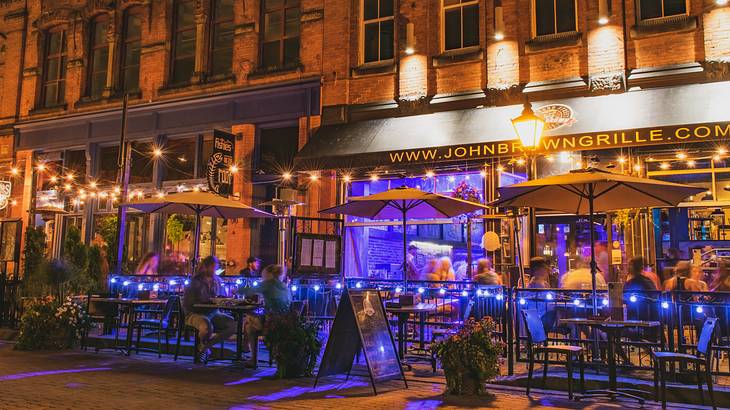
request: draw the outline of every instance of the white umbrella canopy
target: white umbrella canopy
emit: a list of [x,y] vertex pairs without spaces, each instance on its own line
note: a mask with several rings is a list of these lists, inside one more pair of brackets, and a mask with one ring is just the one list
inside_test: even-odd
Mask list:
[[122,204],[121,206],[132,208],[148,213],[159,213],[192,215],[196,217],[194,246],[192,260],[194,269],[199,255],[199,246],[201,217],[216,217],[228,219],[247,218],[275,218],[276,216],[267,212],[257,209],[236,201],[205,191],[175,193],[159,198],[148,198]]
[[595,212],[603,212],[629,208],[658,207],[673,207],[689,196],[705,191],[703,188],[618,174],[592,168],[573,170],[569,173],[529,181],[499,188],[500,198],[489,205],[500,207],[527,207],[560,211],[576,214],[589,214],[590,235],[592,290],[594,314],[597,310],[596,283],[597,266],[595,260],[595,228],[593,222]]
[[504,207],[528,207],[553,210],[577,214],[589,214],[590,208],[589,198],[593,198],[593,212],[603,212],[629,208],[650,207],[673,207],[689,196],[705,191],[706,189],[685,185],[613,173],[597,169],[589,168],[572,171],[566,174],[556,175],[499,188],[500,198],[489,205]]
[[438,194],[426,192],[421,190],[404,186],[368,196],[352,197],[344,204],[318,211],[327,214],[342,214],[373,219],[398,219],[402,220],[403,250],[403,275],[405,288],[407,289],[406,261],[407,253],[407,242],[406,227],[408,218],[422,219],[439,218],[450,218],[482,209],[486,209],[490,207],[481,204]]

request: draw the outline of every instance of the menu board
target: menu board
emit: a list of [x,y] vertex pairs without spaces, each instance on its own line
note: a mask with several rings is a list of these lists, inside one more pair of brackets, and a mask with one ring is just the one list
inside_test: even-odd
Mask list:
[[377,290],[358,290],[346,289],[339,304],[317,375],[315,386],[320,377],[331,375],[350,373],[355,356],[361,348],[363,350],[374,391],[378,394],[374,383],[397,379],[405,379],[401,366],[380,295]]
[[330,235],[297,233],[296,250],[294,263],[295,271],[305,273],[312,273],[335,274],[339,273],[341,266],[341,237],[336,235]]
[[215,128],[213,136],[213,150],[208,160],[207,169],[207,181],[210,192],[226,197],[232,193],[233,177],[231,170],[231,166],[235,165],[235,135]]

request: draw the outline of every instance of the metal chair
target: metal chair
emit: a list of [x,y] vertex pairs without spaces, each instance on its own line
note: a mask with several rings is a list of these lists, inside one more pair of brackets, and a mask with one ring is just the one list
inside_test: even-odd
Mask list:
[[135,348],[138,355],[140,348],[140,343],[143,330],[154,330],[157,334],[157,349],[158,357],[161,357],[162,352],[161,337],[164,332],[166,346],[165,353],[169,353],[169,333],[177,331],[180,326],[177,313],[180,309],[180,300],[179,296],[173,295],[168,298],[162,310],[146,310],[142,313],[156,317],[143,318],[134,320],[133,327],[130,331],[137,331],[136,344]]
[[543,323],[538,310],[521,310],[526,326],[527,336],[528,374],[526,395],[530,395],[531,384],[536,356],[540,353],[544,353],[543,370],[543,387],[545,386],[549,361],[549,353],[564,354],[566,357],[566,366],[568,377],[568,389],[569,399],[573,400],[573,356],[577,357],[579,361],[580,381],[580,392],[584,393],[584,350],[581,346],[563,345],[549,345]]
[[[93,324],[102,323],[104,331],[109,327],[115,330],[115,347],[118,341],[119,325],[121,318],[118,305],[104,303],[92,302],[92,298],[110,298],[116,296],[109,293],[91,291],[87,294],[86,309],[90,322],[89,326],[84,330],[81,343],[81,350],[88,350],[88,342],[89,332]],[[97,345],[94,350],[99,351],[100,347]]]
[[[474,306],[474,300],[469,300],[464,310],[464,313],[462,317],[462,320],[454,322],[454,327],[447,329],[439,328],[435,328],[431,330],[431,345],[437,340],[446,336],[457,328],[461,326],[468,321],[472,314],[472,310]],[[432,372],[435,373],[436,372],[437,362],[435,352],[431,348],[431,358],[430,360],[432,368]]]
[[717,320],[717,318],[706,318],[698,341],[695,355],[668,351],[658,351],[652,352],[654,360],[654,389],[655,401],[659,401],[659,387],[661,384],[661,395],[662,409],[666,408],[666,383],[665,370],[667,362],[672,363],[685,361],[693,363],[695,367],[698,387],[702,403],[704,406],[704,398],[702,386],[702,377],[701,366],[704,366],[704,376],[713,409],[716,409],[713,388],[711,371],[712,367],[712,347]]

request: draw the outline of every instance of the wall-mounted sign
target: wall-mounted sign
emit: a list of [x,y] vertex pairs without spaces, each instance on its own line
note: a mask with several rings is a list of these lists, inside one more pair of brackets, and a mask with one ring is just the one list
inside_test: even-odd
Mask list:
[[312,273],[335,274],[339,273],[341,268],[341,237],[336,235],[303,234],[297,234],[296,253],[294,263],[295,271],[303,273]]
[[4,209],[8,206],[12,189],[11,190],[12,186],[10,181],[0,181],[0,210]]
[[[726,139],[730,137],[730,122],[719,122],[715,123],[706,123],[608,131],[601,131],[578,134],[542,137],[537,153],[550,153],[564,151],[576,151],[669,144],[688,143]],[[395,151],[383,153],[387,158],[381,156],[379,160],[373,158],[372,164],[387,163],[393,164],[426,163],[457,161],[516,155],[524,155],[525,151],[518,140],[501,141]],[[552,120],[562,123],[552,129],[566,126],[575,122],[565,118],[566,113],[558,115],[556,110],[552,110]],[[373,155],[384,155],[377,153]]]
[[564,127],[570,127],[577,121],[574,117],[572,108],[570,106],[563,104],[549,104],[537,108],[536,113],[545,119],[545,131],[558,129]]
[[230,170],[231,166],[235,164],[235,135],[219,130],[214,130],[213,139],[213,151],[208,161],[207,170],[207,177],[208,187],[210,191],[216,194],[227,197],[232,193],[233,181],[233,176]]

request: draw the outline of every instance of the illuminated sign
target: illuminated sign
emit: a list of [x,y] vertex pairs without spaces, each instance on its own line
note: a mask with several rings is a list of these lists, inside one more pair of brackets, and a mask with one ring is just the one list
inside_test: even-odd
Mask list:
[[213,143],[213,151],[208,161],[207,170],[207,179],[209,190],[214,193],[226,197],[231,194],[233,185],[233,176],[230,167],[234,165],[235,149],[235,135],[219,130],[214,130]]
[[[611,131],[603,131],[559,136],[543,137],[537,150],[540,153],[605,149],[666,144],[689,143],[717,140],[730,138],[730,122],[720,122],[682,125]],[[445,162],[459,160],[484,159],[494,157],[521,155],[525,152],[519,141],[513,140],[407,150],[393,151],[385,153],[387,157],[386,163],[395,164]],[[563,121],[565,126],[570,121]]]
[[0,181],[0,210],[4,209],[8,206],[11,193],[12,186],[10,181]]
[[563,104],[550,104],[539,107],[535,113],[545,119],[545,124],[544,131],[555,130],[564,127],[570,127],[577,121],[574,117],[572,108],[570,106]]

